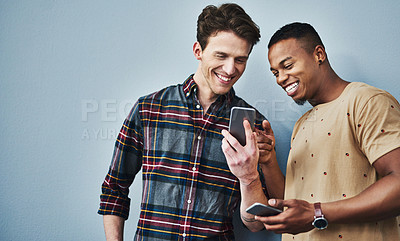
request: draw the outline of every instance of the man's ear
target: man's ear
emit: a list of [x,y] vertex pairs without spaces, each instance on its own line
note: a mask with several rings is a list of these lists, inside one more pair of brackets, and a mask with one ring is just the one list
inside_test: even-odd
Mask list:
[[317,63],[322,64],[326,59],[326,53],[324,47],[321,45],[317,45],[314,50],[314,55],[316,62],[319,62]]
[[202,49],[200,43],[197,41],[196,41],[193,46],[193,53],[194,55],[197,60],[201,60],[202,53]]

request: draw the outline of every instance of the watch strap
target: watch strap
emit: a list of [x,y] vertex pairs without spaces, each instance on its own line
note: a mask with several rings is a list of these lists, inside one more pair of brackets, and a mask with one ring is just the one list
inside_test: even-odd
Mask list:
[[316,218],[321,217],[323,216],[321,207],[321,203],[319,202],[315,203],[314,204],[314,208],[315,216]]

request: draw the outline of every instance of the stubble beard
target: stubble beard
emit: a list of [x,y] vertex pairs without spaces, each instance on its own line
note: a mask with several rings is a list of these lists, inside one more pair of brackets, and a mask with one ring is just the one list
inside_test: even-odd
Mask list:
[[306,102],[306,100],[301,99],[299,100],[294,100],[294,101],[296,104],[301,106],[305,104]]

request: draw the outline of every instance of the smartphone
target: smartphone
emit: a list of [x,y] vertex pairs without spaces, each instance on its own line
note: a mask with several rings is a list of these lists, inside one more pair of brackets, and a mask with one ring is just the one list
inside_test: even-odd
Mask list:
[[259,203],[255,203],[245,210],[247,212],[254,215],[261,216],[273,216],[278,214],[282,212],[282,211],[273,207],[269,206]]
[[229,131],[239,142],[243,147],[246,143],[246,139],[245,132],[243,124],[243,122],[246,118],[248,120],[253,130],[254,128],[254,124],[256,113],[255,109],[251,108],[239,107],[232,107],[230,115],[229,130]]

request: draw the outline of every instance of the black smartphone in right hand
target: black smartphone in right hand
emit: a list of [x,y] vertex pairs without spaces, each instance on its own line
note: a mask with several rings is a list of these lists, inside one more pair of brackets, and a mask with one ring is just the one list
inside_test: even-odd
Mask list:
[[255,109],[251,108],[239,107],[232,107],[230,117],[229,127],[229,131],[239,142],[242,146],[246,146],[246,139],[245,130],[243,125],[243,121],[246,119],[248,120],[253,130],[254,128],[254,123],[256,115],[256,113]]

